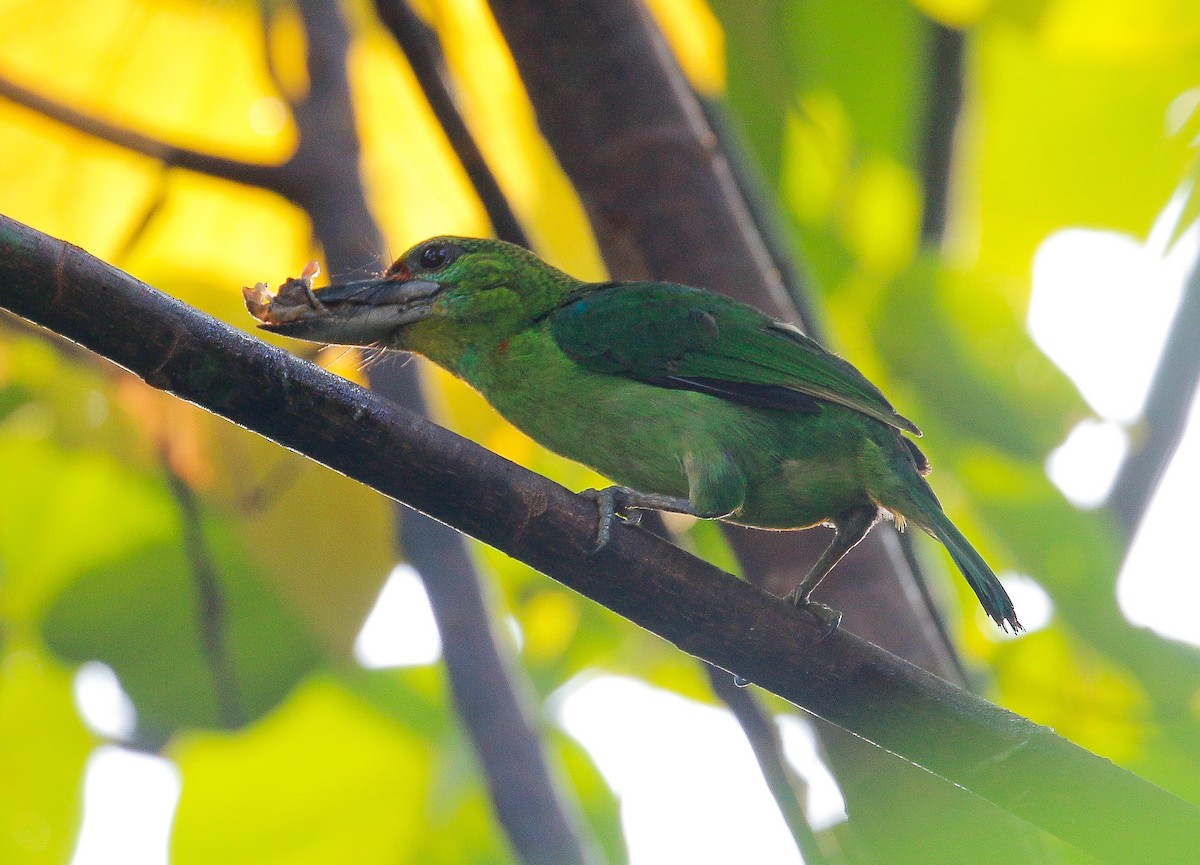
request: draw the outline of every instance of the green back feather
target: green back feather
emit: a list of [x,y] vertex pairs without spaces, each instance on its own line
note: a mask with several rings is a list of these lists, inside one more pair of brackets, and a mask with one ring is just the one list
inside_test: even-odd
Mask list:
[[562,352],[587,369],[673,387],[688,386],[688,382],[703,381],[705,392],[715,392],[709,385],[727,383],[734,392],[737,385],[782,389],[846,406],[895,428],[921,435],[915,425],[895,412],[882,393],[856,369],[789,325],[777,322],[752,307],[711,292],[669,283],[603,283],[590,286],[551,315],[551,333]]

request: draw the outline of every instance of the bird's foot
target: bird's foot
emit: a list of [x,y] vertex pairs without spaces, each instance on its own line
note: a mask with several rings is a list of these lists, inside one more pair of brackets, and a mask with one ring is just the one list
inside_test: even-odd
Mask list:
[[611,538],[612,527],[617,516],[634,527],[639,524],[642,510],[648,509],[688,514],[694,516],[700,516],[689,499],[654,493],[648,493],[624,486],[611,486],[600,490],[590,489],[584,490],[579,494],[596,500],[599,512],[599,522],[595,546],[589,551],[594,554],[605,547]]
[[619,517],[632,525],[638,525],[642,514],[630,500],[636,494],[635,490],[620,486],[611,486],[600,490],[588,489],[581,491],[580,495],[594,499],[598,508],[598,526],[595,543],[589,551],[590,554],[596,554],[610,542],[612,529],[615,519]]
[[842,614],[828,606],[819,602],[813,601],[806,596],[802,596],[798,591],[793,591],[785,599],[803,610],[826,626],[826,630],[821,639],[826,639],[836,631],[840,625]]

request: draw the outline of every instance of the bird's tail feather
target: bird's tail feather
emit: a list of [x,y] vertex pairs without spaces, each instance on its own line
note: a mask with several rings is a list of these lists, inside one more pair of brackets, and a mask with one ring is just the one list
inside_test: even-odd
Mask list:
[[919,526],[943,544],[977,596],[986,613],[1002,628],[1011,628],[1014,633],[1023,630],[1010,597],[991,568],[944,513],[930,489],[928,502],[921,502],[916,509],[901,509],[909,520]]
[[1003,586],[990,567],[954,525],[942,514],[943,525],[935,535],[946,547],[954,561],[976,594],[988,615],[1001,627],[1011,627],[1015,634],[1023,629],[1017,617],[1013,603]]

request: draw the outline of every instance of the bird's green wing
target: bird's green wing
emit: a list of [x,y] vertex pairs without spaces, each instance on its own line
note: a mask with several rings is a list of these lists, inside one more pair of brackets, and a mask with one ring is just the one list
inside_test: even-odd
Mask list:
[[790,325],[779,323],[752,307],[711,292],[668,283],[612,283],[593,286],[551,314],[550,332],[563,353],[582,366],[593,371],[625,376],[662,387],[692,389],[743,404],[797,411],[817,411],[821,400],[844,405],[898,429],[920,434],[916,426],[896,412],[883,395],[854,366],[830,353]]

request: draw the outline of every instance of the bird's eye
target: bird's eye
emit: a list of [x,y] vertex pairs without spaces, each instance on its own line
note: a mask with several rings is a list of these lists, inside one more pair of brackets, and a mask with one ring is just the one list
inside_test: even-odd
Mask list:
[[419,259],[419,263],[422,269],[429,270],[436,270],[446,264],[450,258],[450,251],[449,247],[443,244],[435,244],[424,249],[420,254]]

